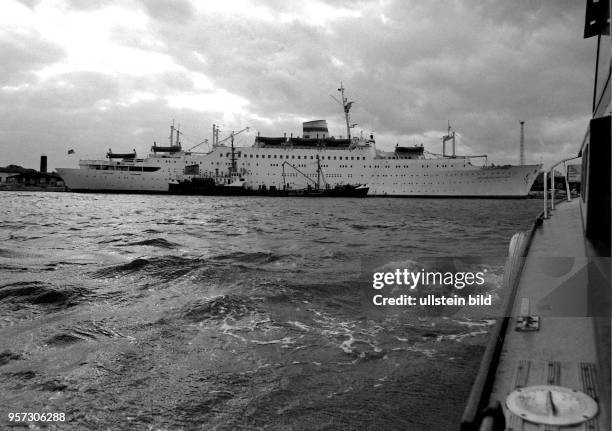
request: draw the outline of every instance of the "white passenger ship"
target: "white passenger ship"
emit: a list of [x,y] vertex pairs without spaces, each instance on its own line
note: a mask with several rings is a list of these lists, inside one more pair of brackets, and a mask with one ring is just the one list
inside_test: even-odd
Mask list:
[[448,155],[428,155],[422,146],[398,146],[392,151],[378,151],[373,135],[352,137],[349,112],[353,102],[348,102],[341,87],[342,103],[346,122],[347,138],[329,137],[326,120],[303,122],[303,135],[299,137],[256,137],[252,147],[234,147],[234,134],[220,142],[217,128],[213,127],[213,143],[211,151],[203,153],[182,150],[178,131],[172,125],[169,147],[152,146],[150,155],[143,159],[136,157],[135,153],[119,154],[107,153],[107,160],[81,160],[78,169],[61,168],[56,169],[71,191],[87,191],[161,193],[168,192],[169,184],[198,177],[209,177],[219,184],[230,184],[251,189],[272,190],[305,188],[317,180],[322,171],[329,186],[348,184],[363,184],[369,187],[369,195],[381,196],[432,197],[526,197],[540,169],[540,165],[498,166],[480,166],[472,164],[471,160],[479,156],[455,156],[455,134],[449,127],[448,134],[442,138],[443,147],[451,140],[452,152]]

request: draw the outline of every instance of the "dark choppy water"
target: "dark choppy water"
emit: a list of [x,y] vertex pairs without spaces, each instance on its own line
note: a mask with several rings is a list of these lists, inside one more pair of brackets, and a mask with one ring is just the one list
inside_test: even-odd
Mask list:
[[443,430],[456,428],[485,344],[491,310],[463,309],[451,314],[419,313],[406,309],[372,315],[363,310],[357,279],[363,259],[426,261],[445,256],[482,256],[477,265],[488,268],[487,287],[498,298],[504,256],[512,233],[528,228],[539,209],[538,201],[387,199],[317,199],[156,196],[2,192],[0,202],[0,429],[8,425],[7,412],[66,412],[67,422],[46,429],[378,429]]

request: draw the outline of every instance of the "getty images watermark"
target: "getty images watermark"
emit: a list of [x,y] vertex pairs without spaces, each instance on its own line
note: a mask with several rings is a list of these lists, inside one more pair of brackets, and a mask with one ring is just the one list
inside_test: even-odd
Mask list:
[[[467,287],[480,287],[484,285],[486,269],[478,272],[455,272],[427,271],[423,268],[419,271],[411,271],[406,268],[402,269],[398,268],[393,271],[383,272],[373,272],[372,277],[372,288],[380,292],[372,295],[372,303],[376,306],[439,306],[492,305],[492,299],[491,294],[478,294],[460,295],[447,293],[443,294],[424,294],[424,292],[414,292],[419,286],[434,286],[461,290]],[[403,293],[398,295],[397,290],[402,288],[408,289],[411,294]],[[382,289],[393,287],[387,295],[383,294]]]

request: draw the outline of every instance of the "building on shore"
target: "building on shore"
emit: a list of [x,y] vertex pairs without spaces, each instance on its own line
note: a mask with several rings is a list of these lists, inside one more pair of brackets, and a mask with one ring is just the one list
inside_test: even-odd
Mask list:
[[0,167],[0,190],[18,190],[41,191],[65,191],[65,185],[63,179],[56,173],[52,173],[46,172],[46,155],[43,160],[41,156],[41,167],[45,167],[40,171],[26,168],[16,165],[9,165],[5,167]]

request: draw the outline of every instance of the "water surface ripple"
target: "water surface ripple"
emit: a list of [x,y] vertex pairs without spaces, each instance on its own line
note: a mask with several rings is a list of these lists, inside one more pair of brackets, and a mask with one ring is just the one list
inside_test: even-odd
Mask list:
[[0,192],[0,410],[0,428],[7,426],[7,412],[66,412],[66,424],[48,424],[47,429],[168,429],[252,429],[297,430],[378,429],[455,430],[480,359],[493,313],[462,309],[447,313],[419,313],[406,309],[375,314],[365,311],[358,279],[363,262],[377,260],[383,263],[406,260],[417,266],[432,264],[437,258],[487,256],[470,262],[478,268],[488,267],[487,288],[499,300],[502,265],[512,233],[528,228],[540,206],[535,200],[319,199],[238,197],[204,197]]

